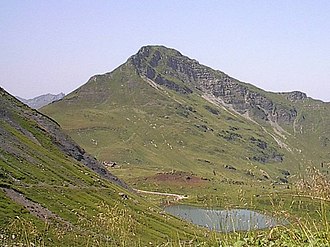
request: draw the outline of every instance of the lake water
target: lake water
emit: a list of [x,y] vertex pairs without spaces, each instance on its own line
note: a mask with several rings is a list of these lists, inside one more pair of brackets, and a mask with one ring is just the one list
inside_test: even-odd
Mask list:
[[261,229],[270,228],[275,226],[288,224],[288,221],[283,219],[279,219],[250,210],[244,209],[220,210],[209,209],[205,209],[191,206],[183,205],[173,205],[164,208],[165,212],[191,222],[191,223],[211,229],[223,232],[242,231],[247,231]]

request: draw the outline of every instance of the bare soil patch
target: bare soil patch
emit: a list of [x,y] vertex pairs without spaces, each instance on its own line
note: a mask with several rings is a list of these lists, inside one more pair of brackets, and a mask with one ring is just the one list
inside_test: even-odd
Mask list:
[[173,172],[158,173],[153,176],[146,179],[148,181],[158,182],[162,182],[180,184],[196,185],[200,185],[205,183],[209,180],[208,179],[200,177],[194,174],[186,172],[178,171],[171,171]]

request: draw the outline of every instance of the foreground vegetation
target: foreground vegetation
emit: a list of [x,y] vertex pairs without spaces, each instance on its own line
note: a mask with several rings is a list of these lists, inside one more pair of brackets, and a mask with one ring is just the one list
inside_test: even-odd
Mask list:
[[[94,159],[87,154],[62,132],[57,123],[36,111],[32,110],[18,101],[0,88],[0,138],[0,245],[18,246],[21,242],[26,246],[40,245],[51,246],[74,246],[95,245],[99,242],[103,244],[106,242],[112,245],[146,244],[150,242],[159,243],[175,238],[179,234],[181,239],[186,240],[196,235],[201,236],[201,231],[170,216],[161,214],[161,209],[140,197],[127,188],[124,184],[109,173]],[[89,169],[90,164],[94,165]]]
[[[289,219],[289,225],[275,227],[271,229],[245,232],[219,233],[195,227],[188,223],[177,221],[172,221],[170,216],[165,215],[156,205],[148,209],[150,213],[140,211],[144,206],[137,204],[133,210],[128,206],[134,197],[125,200],[126,207],[119,203],[113,204],[112,200],[104,200],[110,191],[103,189],[102,193],[92,190],[86,190],[87,194],[77,191],[70,199],[85,198],[83,206],[78,207],[79,204],[65,212],[76,220],[74,225],[63,221],[52,221],[46,222],[36,221],[24,210],[17,208],[16,213],[21,213],[10,220],[3,229],[0,236],[4,246],[122,246],[328,246],[330,242],[329,215],[330,204],[328,200],[329,187],[320,187],[329,181],[315,169],[311,169],[303,182],[308,188],[297,187],[297,194],[289,196],[283,194],[271,195],[254,201],[252,205],[240,204],[238,201],[236,207],[254,208],[267,213],[271,213],[276,217]],[[161,224],[158,217],[166,217],[166,224],[172,224],[172,233],[168,232],[165,238],[157,238],[156,234],[165,234],[169,226]],[[164,201],[158,196],[148,195],[147,199],[159,203]],[[98,198],[98,206],[93,208],[92,203],[97,193],[102,199]],[[153,222],[140,220],[148,215],[154,218]],[[42,193],[48,193],[49,191],[37,190],[39,195],[43,197]],[[53,198],[54,202],[60,200],[65,203],[64,198]],[[146,226],[141,233],[141,224]],[[3,196],[1,202],[6,201]],[[65,188],[61,188],[63,194]]]
[[322,211],[318,212],[321,221],[316,222],[315,218],[311,219],[300,219],[286,226],[280,226],[268,230],[247,232],[219,233],[204,230],[202,235],[200,230],[196,230],[196,235],[185,236],[178,232],[175,236],[163,241],[157,241],[150,238],[148,242],[143,241],[138,233],[138,226],[135,217],[130,212],[125,209],[121,209],[117,206],[112,208],[102,204],[103,212],[94,215],[92,220],[80,219],[81,227],[72,227],[58,222],[33,224],[25,218],[17,217],[6,227],[2,231],[0,236],[3,246],[327,246],[330,242],[330,234],[328,222],[325,211],[329,208],[322,204]]

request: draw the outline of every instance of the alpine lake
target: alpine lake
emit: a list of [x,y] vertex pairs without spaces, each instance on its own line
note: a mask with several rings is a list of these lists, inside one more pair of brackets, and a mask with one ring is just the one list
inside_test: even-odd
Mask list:
[[172,215],[192,223],[199,226],[206,227],[211,230],[222,232],[250,231],[270,228],[281,225],[285,225],[289,223],[286,219],[280,219],[264,214],[254,211],[246,209],[238,209],[224,210],[208,209],[185,205],[171,205],[165,207],[164,211]]

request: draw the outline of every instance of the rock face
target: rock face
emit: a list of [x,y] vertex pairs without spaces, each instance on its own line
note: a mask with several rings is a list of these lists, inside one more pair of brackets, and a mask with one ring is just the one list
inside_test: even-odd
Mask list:
[[302,101],[306,99],[307,99],[307,95],[305,93],[297,91],[292,91],[294,92],[283,93],[279,93],[285,96],[289,101],[293,102]]
[[62,93],[55,95],[51,94],[47,94],[36,97],[32,99],[26,99],[18,97],[16,98],[18,99],[25,104],[34,109],[39,109],[51,103],[59,100],[63,98],[66,95],[63,93]]
[[[214,98],[221,103],[232,108],[242,114],[247,114],[251,117],[257,120],[270,121],[282,124],[292,124],[297,116],[297,110],[293,107],[289,107],[273,102],[270,98],[266,96],[266,92],[232,78],[220,71],[214,70],[197,62],[197,61],[184,56],[178,51],[160,46],[147,46],[141,48],[136,55],[132,56],[129,60],[136,68],[137,73],[141,76],[149,79],[160,85],[168,88],[182,94],[190,94],[194,91],[198,91],[202,94]],[[306,98],[306,94],[299,92],[292,92],[283,94],[288,100],[292,101],[302,100]]]

